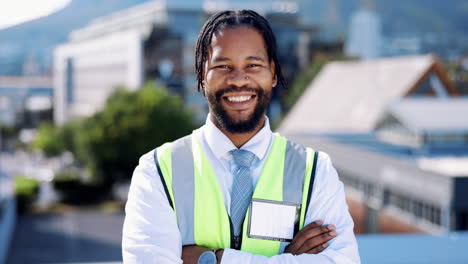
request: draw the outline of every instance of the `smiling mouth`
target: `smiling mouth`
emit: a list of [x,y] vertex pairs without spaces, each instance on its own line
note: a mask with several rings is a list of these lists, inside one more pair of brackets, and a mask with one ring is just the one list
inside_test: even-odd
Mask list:
[[225,98],[230,102],[235,102],[239,103],[249,101],[254,95],[246,95],[242,96],[229,96]]
[[223,102],[225,103],[226,109],[228,109],[236,111],[242,111],[247,110],[253,107],[256,100],[257,96],[256,94],[245,94],[247,93],[240,94],[236,94],[230,93],[223,96],[222,97]]

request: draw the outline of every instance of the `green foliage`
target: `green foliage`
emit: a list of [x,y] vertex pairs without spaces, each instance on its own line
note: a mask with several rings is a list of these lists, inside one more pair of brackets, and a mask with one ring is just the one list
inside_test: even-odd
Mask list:
[[56,156],[65,150],[64,142],[62,133],[61,129],[58,128],[49,123],[42,123],[39,128],[37,136],[31,147],[34,149],[39,149],[43,151],[47,156]]
[[[162,87],[158,87],[153,83],[147,83],[144,87],[136,91],[131,91],[121,88],[109,97],[103,110],[85,119],[74,121],[58,128],[47,125],[41,126],[38,138],[34,143],[35,147],[43,150],[50,155],[59,153],[65,150],[72,152],[79,163],[87,168],[90,172],[92,184],[97,184],[103,186],[109,186],[117,180],[130,178],[140,156],[145,153],[166,142],[171,141],[188,134],[196,127],[192,114],[184,108],[182,101],[179,97],[172,95]],[[64,181],[68,178],[72,179],[71,175],[62,174],[59,178]]]
[[10,150],[14,148],[14,147],[19,148],[18,133],[19,135],[19,128],[15,126],[10,126],[0,123],[0,139],[1,143],[0,146],[4,152],[4,150]]
[[13,126],[9,126],[0,123],[0,131],[2,136],[10,137],[17,136],[19,128]]
[[53,180],[53,184],[54,188],[59,194],[61,198],[62,202],[73,204],[85,204],[94,203],[98,201],[106,196],[108,190],[105,186],[98,185],[91,183],[82,182],[79,172],[75,170],[70,170],[68,171],[62,171],[56,174]]
[[16,176],[14,179],[15,193],[17,204],[18,212],[23,213],[29,210],[32,204],[37,198],[39,192],[40,182],[35,179],[22,176]]
[[342,55],[332,55],[320,54],[315,56],[312,63],[310,64],[309,68],[302,72],[298,73],[291,86],[288,90],[284,101],[285,105],[285,113],[289,112],[294,105],[299,99],[302,95],[305,90],[313,80],[326,64],[332,61],[337,61],[350,60],[350,58],[345,57]]
[[185,110],[180,98],[169,94],[164,88],[156,87],[153,83],[149,83],[136,92],[120,89],[109,98],[103,111],[98,113],[87,119],[83,123],[81,138],[76,138],[78,142],[86,142],[82,148],[75,151],[79,160],[84,161],[89,167],[95,180],[101,183],[107,183],[124,178],[129,178],[138,162],[139,156],[164,143],[189,134],[195,127],[192,114]]
[[65,192],[69,190],[76,189],[81,183],[80,176],[79,178],[79,173],[75,171],[63,171],[58,173],[54,176],[53,183],[52,181],[55,190],[59,192]]

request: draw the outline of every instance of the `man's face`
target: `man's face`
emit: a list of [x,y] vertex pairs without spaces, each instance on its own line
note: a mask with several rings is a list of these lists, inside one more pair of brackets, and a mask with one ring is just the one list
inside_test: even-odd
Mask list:
[[274,63],[269,61],[264,40],[259,32],[247,26],[235,26],[237,27],[226,28],[214,34],[212,40],[209,51],[209,55],[204,67],[204,89],[214,121],[224,129],[231,133],[241,133],[250,132],[259,126],[271,97],[271,90],[277,83]]

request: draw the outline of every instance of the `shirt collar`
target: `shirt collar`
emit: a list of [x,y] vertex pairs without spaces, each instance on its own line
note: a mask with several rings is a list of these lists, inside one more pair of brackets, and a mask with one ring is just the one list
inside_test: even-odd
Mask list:
[[[210,148],[215,156],[219,159],[223,157],[230,151],[237,148],[227,136],[212,122],[210,118],[210,114],[208,114],[205,124],[204,129],[204,136],[207,143]],[[246,150],[247,150],[255,154],[258,159],[262,160],[265,156],[271,142],[273,134],[270,128],[269,121],[268,117],[265,116],[265,123],[263,127],[257,133],[254,137],[253,137],[240,148]]]

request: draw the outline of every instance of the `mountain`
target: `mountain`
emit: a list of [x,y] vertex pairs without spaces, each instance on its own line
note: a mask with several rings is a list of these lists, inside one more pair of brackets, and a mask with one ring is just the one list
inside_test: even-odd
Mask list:
[[[299,4],[299,13],[303,22],[320,26],[323,34],[331,38],[345,38],[348,30],[348,24],[353,13],[364,3],[373,5],[376,11],[381,17],[383,35],[387,37],[410,36],[415,36],[422,39],[425,52],[435,52],[443,57],[447,57],[452,53],[459,54],[468,53],[468,0],[451,0],[447,1],[435,0],[324,0],[297,0]],[[68,34],[73,30],[84,26],[92,19],[145,2],[150,0],[73,0],[67,7],[51,15],[8,28],[0,31],[0,75],[21,75],[23,71],[23,64],[27,61],[37,64],[40,73],[46,73],[51,71],[53,49],[58,44],[66,42]],[[204,0],[165,0],[170,6],[199,6]],[[229,2],[237,0],[217,0]],[[269,0],[256,0],[260,1],[271,1]]]
[[92,19],[148,1],[149,0],[73,0],[70,4],[63,9],[48,16],[34,20],[1,30],[0,31],[0,75],[21,75],[23,71],[23,65],[25,61],[32,61],[37,64],[41,73],[49,72],[52,64],[52,52],[54,47],[58,44],[66,42],[68,34],[73,30],[84,26]]
[[387,38],[412,36],[421,39],[422,52],[434,52],[443,57],[450,57],[453,53],[457,55],[468,54],[468,0],[451,0],[447,1],[435,0],[325,0],[302,0],[300,6],[300,11],[304,22],[321,25],[322,33],[326,36],[344,38],[349,29],[348,27],[352,14],[364,4],[372,6],[381,18],[382,26],[382,35]]
[[448,1],[434,0],[394,0],[390,1],[386,0],[304,0],[300,2],[300,9],[301,15],[304,21],[317,24],[337,23],[345,30],[352,14],[355,11],[365,2],[372,6],[382,18],[384,34],[391,34],[405,32],[432,32],[436,31],[440,32],[445,31],[468,34],[468,1],[464,0],[452,0]]

